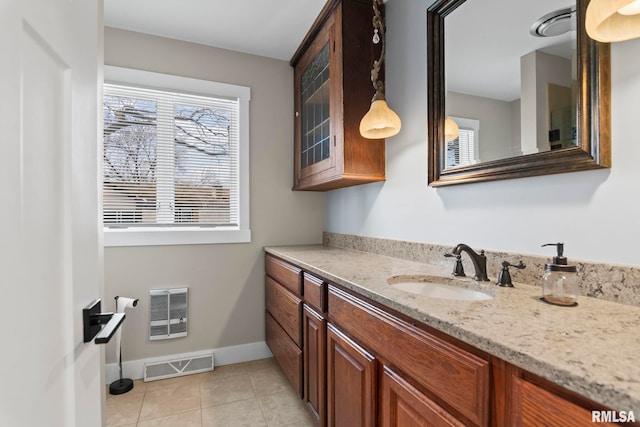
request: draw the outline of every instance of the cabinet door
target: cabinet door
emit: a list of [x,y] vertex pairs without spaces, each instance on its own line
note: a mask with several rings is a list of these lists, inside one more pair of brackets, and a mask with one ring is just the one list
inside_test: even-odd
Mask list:
[[460,426],[464,425],[397,374],[388,367],[384,365],[380,383],[381,401],[380,415],[381,419],[380,426],[385,427],[441,427]]
[[490,367],[489,362],[456,346],[420,329],[388,312],[376,307],[353,295],[330,285],[328,292],[328,315],[332,322],[342,327],[345,333],[364,345],[382,359],[393,361],[393,365],[403,372],[417,384],[423,387],[446,404],[449,411],[467,419],[471,425],[489,426]]
[[309,306],[305,305],[303,312],[303,328],[304,344],[303,348],[304,362],[304,400],[309,411],[320,426],[326,425],[326,320]]
[[612,426],[617,424],[605,422],[593,423],[592,418],[592,412],[530,382],[520,378],[514,378],[513,397],[513,408],[511,426],[534,426],[575,427],[598,425]]
[[335,47],[338,28],[335,24],[340,8],[339,5],[332,15],[328,18],[323,27],[296,66],[294,71],[295,89],[295,107],[296,115],[294,124],[295,134],[295,187],[299,186],[302,179],[307,186],[317,179],[322,180],[337,174],[335,170],[336,164],[335,147],[340,105],[337,99],[340,95],[339,60]]
[[327,324],[327,373],[328,427],[375,427],[376,401],[376,362],[375,358],[332,325]]

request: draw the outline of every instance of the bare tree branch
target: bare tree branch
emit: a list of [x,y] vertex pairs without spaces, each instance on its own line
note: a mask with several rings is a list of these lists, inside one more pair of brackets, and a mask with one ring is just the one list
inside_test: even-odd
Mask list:
[[[104,158],[105,178],[122,182],[154,182],[157,164],[156,139],[157,120],[155,111],[143,107],[145,101],[116,97],[105,97],[104,108]],[[175,129],[174,144],[187,148],[212,157],[229,155],[229,118],[209,108],[200,108],[194,109],[185,105],[173,116]],[[180,167],[181,160],[188,155],[186,151],[177,151],[175,156],[176,170],[189,171]],[[203,170],[199,181],[215,181],[215,172]],[[192,175],[189,180],[194,180]]]

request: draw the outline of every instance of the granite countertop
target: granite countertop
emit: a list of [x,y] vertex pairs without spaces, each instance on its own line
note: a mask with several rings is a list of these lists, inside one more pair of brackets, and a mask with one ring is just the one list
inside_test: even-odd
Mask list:
[[431,298],[395,289],[387,283],[388,278],[399,275],[425,275],[451,278],[451,268],[426,264],[364,252],[319,245],[266,247],[265,251],[423,323],[615,410],[640,412],[640,308],[586,297],[579,297],[577,307],[560,307],[540,302],[541,288],[514,282],[515,288],[502,288],[494,286],[495,280],[481,284],[469,279],[461,279],[461,286],[480,289],[492,295],[493,299],[473,302]]

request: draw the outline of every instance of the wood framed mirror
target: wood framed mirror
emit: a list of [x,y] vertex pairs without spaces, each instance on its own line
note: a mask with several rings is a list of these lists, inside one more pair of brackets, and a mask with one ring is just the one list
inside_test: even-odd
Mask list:
[[[437,0],[427,9],[428,95],[428,182],[431,187],[571,172],[610,167],[610,45],[596,42],[587,36],[584,25],[588,0],[577,0],[563,5],[554,0],[542,0],[534,2],[506,0]],[[456,121],[459,132],[445,135],[445,122],[448,118]],[[503,74],[506,69],[516,70],[517,76]],[[493,34],[493,39],[483,39],[489,33]],[[558,72],[554,64],[567,72]]]

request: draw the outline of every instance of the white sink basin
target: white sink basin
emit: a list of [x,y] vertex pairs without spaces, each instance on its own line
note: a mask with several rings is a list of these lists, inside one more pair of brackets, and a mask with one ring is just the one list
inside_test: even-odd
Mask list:
[[468,301],[477,301],[490,300],[494,296],[482,292],[450,284],[442,283],[447,279],[427,276],[395,276],[388,279],[388,284],[394,288],[407,292],[433,298]]

